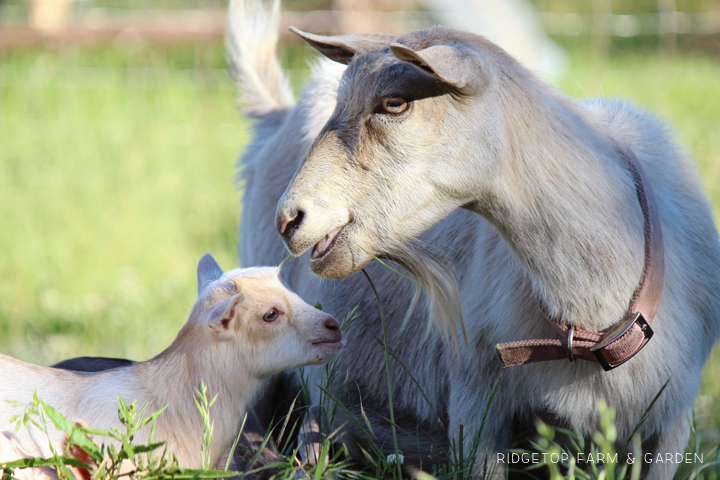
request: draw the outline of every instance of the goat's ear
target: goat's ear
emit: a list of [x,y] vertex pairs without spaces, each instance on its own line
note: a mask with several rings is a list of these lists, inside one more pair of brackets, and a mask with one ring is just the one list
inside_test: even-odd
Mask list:
[[461,44],[453,46],[441,45],[432,46],[419,51],[414,50],[407,46],[398,43],[394,43],[389,46],[391,51],[398,59],[412,64],[434,77],[438,78],[445,83],[467,93],[474,93],[483,87],[488,81],[483,61],[478,53]]
[[198,295],[200,295],[207,285],[211,282],[220,278],[224,273],[212,256],[207,252],[200,260],[197,267]]
[[242,292],[233,296],[229,305],[222,314],[214,318],[211,317],[208,323],[209,328],[219,333],[228,331],[231,327],[233,321],[237,316],[239,305],[245,300],[245,296]]
[[303,32],[294,27],[289,27],[289,30],[298,35],[311,46],[330,59],[337,62],[347,65],[352,58],[356,55],[380,49],[386,47],[396,40],[399,36],[390,34],[376,33],[355,34],[331,36],[324,36]]

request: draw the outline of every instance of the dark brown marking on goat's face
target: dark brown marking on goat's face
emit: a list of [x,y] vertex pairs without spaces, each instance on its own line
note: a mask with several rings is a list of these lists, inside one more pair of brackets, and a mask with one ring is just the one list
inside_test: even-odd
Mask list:
[[[473,93],[463,93],[458,85],[468,85],[468,69],[477,68],[480,73],[487,69],[486,60],[475,55],[485,40],[475,36],[476,45],[464,43],[466,35],[444,29],[432,29],[428,32],[415,32],[396,39],[397,43],[418,52],[431,46],[444,46],[440,54],[462,43],[456,63],[466,69],[452,77],[453,62],[443,64],[445,77],[435,74],[419,62],[402,61],[388,47],[357,55],[349,62],[338,89],[336,108],[316,140],[279,204],[277,220],[285,242],[292,253],[298,255],[310,248],[325,245],[322,240],[341,229],[332,246],[318,257],[313,249],[311,267],[315,273],[328,278],[341,278],[356,272],[372,259],[372,255],[385,256],[397,246],[407,243],[457,208],[472,202],[477,188],[470,175],[459,173],[476,169],[476,174],[492,179],[492,169],[479,164],[462,164],[485,151],[477,149],[477,138],[497,137],[493,130],[498,123],[487,107],[477,108],[484,101],[484,93],[492,82],[492,76],[471,84]],[[396,98],[409,102],[409,107],[396,114],[381,107],[383,99]],[[457,84],[448,83],[444,78],[460,78]],[[478,94],[479,85],[485,90]]]
[[[374,151],[375,146],[382,146],[388,155],[396,153],[397,148],[389,131],[412,116],[415,102],[448,94],[452,91],[440,81],[430,77],[414,66],[398,60],[390,53],[389,48],[381,51],[367,53],[359,56],[350,63],[339,92],[337,108],[321,132],[319,138],[333,136],[345,149],[345,158],[339,161],[366,171],[372,169],[378,162]],[[409,102],[409,108],[401,114],[397,115],[386,113],[378,108],[382,101],[387,98],[400,98]]]
[[[429,77],[416,67],[398,60],[386,50],[364,54],[351,61],[343,78],[338,95],[338,103],[335,111],[321,134],[334,130],[353,154],[362,132],[359,127],[365,126],[369,135],[383,135],[384,128],[390,124],[403,121],[412,111],[412,103],[419,100],[449,94],[449,90],[441,81]],[[406,112],[396,115],[382,112],[378,107],[384,98],[402,98],[409,102],[411,106]],[[372,136],[373,141],[382,139]]]

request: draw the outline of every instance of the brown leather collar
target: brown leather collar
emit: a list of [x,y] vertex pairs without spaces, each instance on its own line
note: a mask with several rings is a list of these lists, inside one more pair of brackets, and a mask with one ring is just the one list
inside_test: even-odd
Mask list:
[[577,358],[600,363],[604,370],[610,370],[626,362],[645,346],[654,333],[650,326],[658,309],[662,293],[664,274],[664,254],[662,230],[653,193],[642,166],[632,150],[627,146],[617,147],[618,154],[627,162],[634,179],[644,219],[645,258],[642,276],[623,320],[603,332],[591,332],[565,322],[549,320],[565,340],[549,339],[526,340],[495,345],[501,361],[505,367],[517,366],[535,362],[568,358],[571,362]]

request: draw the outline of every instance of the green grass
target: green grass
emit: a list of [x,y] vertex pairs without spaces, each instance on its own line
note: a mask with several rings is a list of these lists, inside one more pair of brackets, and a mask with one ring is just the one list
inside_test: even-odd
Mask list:
[[[235,161],[248,136],[248,124],[238,113],[233,82],[225,70],[224,47],[220,44],[207,47],[177,47],[172,50],[112,48],[83,50],[39,51],[0,55],[0,279],[0,352],[45,365],[76,355],[122,356],[137,360],[147,359],[168,345],[184,322],[195,299],[195,264],[205,252],[211,252],[225,269],[236,267],[240,195],[234,183]],[[303,65],[306,52],[293,50],[288,63],[292,68]]]
[[[203,253],[211,252],[225,269],[235,267],[240,198],[233,181],[235,159],[248,138],[247,124],[237,113],[232,83],[225,71],[222,45],[161,50],[114,47],[93,50],[31,51],[0,56],[0,352],[44,365],[77,355],[117,356],[140,360],[154,356],[170,343],[186,318],[196,296],[195,265]],[[573,70],[557,83],[563,91],[579,98],[598,95],[627,97],[666,118],[693,156],[715,209],[716,218],[720,218],[720,63],[709,58],[691,57],[663,61],[655,53],[613,56],[602,69],[576,51]],[[705,443],[720,443],[720,353],[716,351],[705,373],[697,407],[699,434]],[[291,68],[299,68],[308,52],[292,50],[284,56]]]
[[195,72],[174,67],[172,58],[157,52],[133,65],[133,55],[112,50],[105,52],[56,53],[34,52],[5,58],[0,73],[0,278],[0,352],[44,364],[80,354],[125,356],[138,360],[156,354],[174,338],[195,300],[195,263],[205,251],[211,251],[225,268],[237,266],[236,254],[239,195],[233,184],[234,162],[242,144],[247,141],[246,124],[238,118],[231,79],[222,71]]

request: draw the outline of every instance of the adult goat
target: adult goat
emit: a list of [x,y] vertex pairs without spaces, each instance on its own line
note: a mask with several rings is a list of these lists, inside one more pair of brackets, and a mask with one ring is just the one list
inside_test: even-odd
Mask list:
[[[380,445],[391,446],[383,357],[375,339],[383,336],[374,296],[362,275],[349,276],[365,266],[382,296],[391,348],[415,379],[396,361],[391,366],[399,447],[408,463],[428,462],[433,445],[445,450],[463,425],[467,452],[482,422],[484,408],[499,374],[505,374],[480,438],[474,476],[508,447],[514,427],[531,424],[540,415],[559,425],[576,426],[588,437],[598,428],[597,402],[602,399],[617,410],[618,439],[628,438],[657,393],[668,384],[639,430],[648,453],[683,453],[689,436],[689,417],[704,364],[720,332],[720,251],[711,212],[693,169],[660,121],[624,101],[591,100],[582,104],[558,93],[494,44],[479,36],[440,27],[401,35],[372,34],[325,37],[297,32],[312,46],[337,63],[322,61],[315,67],[312,82],[296,105],[275,57],[278,5],[267,13],[255,1],[233,5],[228,40],[231,61],[250,116],[256,117],[255,134],[241,161],[245,186],[239,250],[242,265],[277,263],[289,251],[302,258],[284,268],[285,279],[305,300],[320,301],[329,311],[344,312],[359,304],[359,318],[347,332],[348,345],[341,358],[333,388],[351,414],[368,414]],[[644,232],[653,215],[663,231],[665,278],[652,340],[627,363],[607,373],[595,362],[558,360],[504,369],[495,345],[520,340],[557,337],[556,326],[576,327],[599,336],[624,319],[646,268]],[[450,336],[459,336],[456,310],[446,310],[458,297],[464,317],[466,338],[456,347],[443,336],[402,325],[422,323],[426,315],[417,308],[406,318],[413,296],[412,284],[372,261],[372,255],[394,259],[426,285],[434,321]],[[645,478],[670,479],[677,466],[668,462],[644,465]],[[345,424],[352,452],[368,441],[351,420]],[[641,207],[642,188],[655,191],[656,204],[648,218]],[[458,280],[459,296],[452,296],[452,277],[439,267],[444,261]],[[572,349],[570,354],[590,360],[589,349]],[[310,368],[311,384],[320,382],[321,370]],[[639,181],[631,171],[639,169],[648,172]],[[315,387],[310,396],[316,403],[321,392]]]

